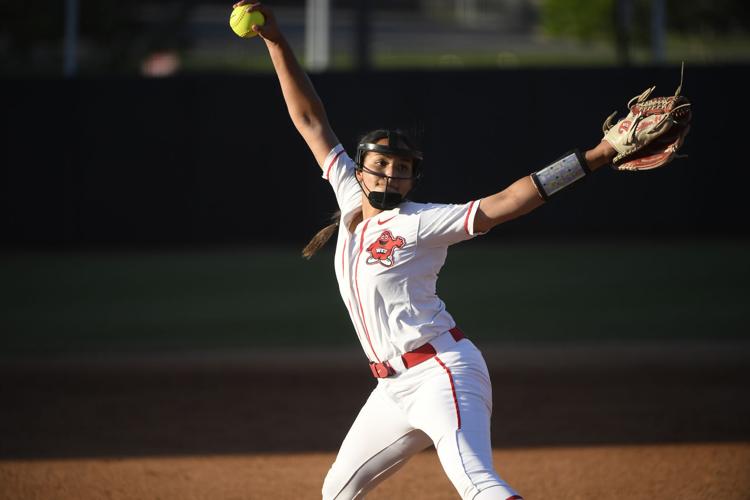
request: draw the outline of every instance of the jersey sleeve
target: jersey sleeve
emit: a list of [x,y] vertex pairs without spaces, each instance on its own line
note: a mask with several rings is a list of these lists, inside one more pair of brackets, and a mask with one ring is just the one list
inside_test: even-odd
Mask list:
[[348,155],[341,144],[337,144],[325,158],[322,177],[330,182],[335,194],[340,210],[345,211],[349,206],[359,205],[361,198],[360,188],[355,176],[355,166],[354,162]]
[[420,213],[419,240],[420,244],[432,247],[439,246],[448,246],[485,233],[474,232],[474,220],[481,200],[475,200],[464,204],[428,204]]

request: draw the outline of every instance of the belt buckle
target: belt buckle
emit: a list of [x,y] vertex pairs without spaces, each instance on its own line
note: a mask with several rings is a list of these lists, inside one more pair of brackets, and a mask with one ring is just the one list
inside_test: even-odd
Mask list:
[[373,374],[376,378],[387,378],[391,376],[396,374],[394,369],[387,360],[381,363],[371,363],[370,367]]

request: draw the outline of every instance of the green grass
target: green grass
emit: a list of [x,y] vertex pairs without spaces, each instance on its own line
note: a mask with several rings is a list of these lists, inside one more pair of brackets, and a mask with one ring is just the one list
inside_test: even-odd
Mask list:
[[[595,66],[602,67],[619,65],[612,41],[593,40],[585,43],[567,39],[549,39],[540,42],[539,46],[518,51],[500,51],[483,49],[446,51],[437,49],[433,51],[423,50],[416,51],[402,50],[390,52],[380,51],[372,54],[373,67],[377,70],[444,69],[479,69],[529,67],[572,67]],[[750,58],[750,36],[744,35],[722,36],[685,36],[669,35],[666,41],[666,61],[671,64],[678,64],[682,61],[694,64],[746,63]],[[273,72],[273,67],[265,51],[256,47],[250,52],[202,54],[188,52],[183,55],[182,68],[189,72],[210,72],[219,71],[242,72]],[[345,51],[336,51],[332,54],[331,69],[339,71],[348,71],[354,68],[353,54]],[[630,48],[631,62],[636,65],[652,64],[653,60],[650,47],[634,43]]]
[[[346,324],[343,317],[344,309],[336,300],[334,278],[328,274],[321,259],[309,266],[294,251],[266,249],[241,252],[109,254],[93,255],[29,255],[4,258],[0,270],[2,284],[2,351],[106,349],[142,349],[213,347],[297,343],[313,343],[313,336],[320,336],[324,342],[331,342],[335,330],[340,334]],[[330,330],[319,328],[328,319],[337,320],[338,327]]]
[[493,248],[489,247],[462,250],[455,255],[461,262],[447,266],[438,288],[447,304],[458,302],[462,306],[459,323],[487,338],[522,340],[588,340],[749,338],[746,321],[750,315],[747,310],[750,246],[746,244],[712,242],[687,244],[629,243],[548,245],[542,244]]
[[[293,249],[250,249],[233,251],[90,254],[33,254],[2,256],[0,268],[0,355],[9,356],[26,353],[159,350],[283,346],[358,345],[333,277],[331,251],[326,252],[307,263]],[[748,339],[747,314],[750,243],[714,242],[657,244],[637,243],[543,244],[492,245],[473,243],[453,247],[437,288],[457,322],[472,337],[487,342],[494,340]]]

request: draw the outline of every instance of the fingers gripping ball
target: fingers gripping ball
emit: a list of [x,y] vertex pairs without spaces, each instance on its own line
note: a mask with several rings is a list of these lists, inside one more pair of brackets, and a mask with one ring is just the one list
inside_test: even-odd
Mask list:
[[265,18],[261,12],[257,11],[248,12],[248,7],[245,5],[233,9],[230,18],[230,26],[237,35],[244,38],[250,38],[255,36],[258,34],[251,29],[253,25],[263,26],[265,22]]

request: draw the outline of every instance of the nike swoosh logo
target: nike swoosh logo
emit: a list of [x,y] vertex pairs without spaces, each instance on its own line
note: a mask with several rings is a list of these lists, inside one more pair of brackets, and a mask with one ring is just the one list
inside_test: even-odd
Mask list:
[[387,222],[396,217],[395,215],[387,219],[383,220],[378,220],[378,224],[381,225]]

